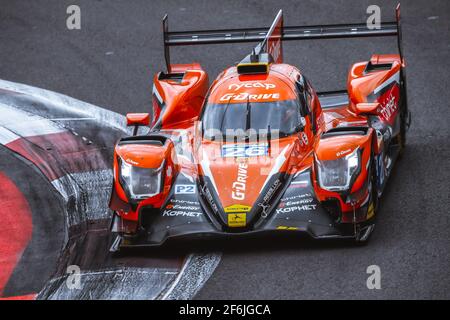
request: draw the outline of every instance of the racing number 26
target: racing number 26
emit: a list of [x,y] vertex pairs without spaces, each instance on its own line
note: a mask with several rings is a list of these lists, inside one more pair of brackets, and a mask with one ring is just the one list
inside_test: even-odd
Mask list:
[[268,147],[267,145],[257,144],[253,144],[255,145],[223,145],[222,150],[222,157],[251,157],[262,156],[267,155]]

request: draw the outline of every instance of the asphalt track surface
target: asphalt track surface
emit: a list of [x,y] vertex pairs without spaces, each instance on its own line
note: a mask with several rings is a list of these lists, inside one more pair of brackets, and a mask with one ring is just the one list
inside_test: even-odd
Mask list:
[[[450,298],[450,195],[449,72],[448,63],[450,56],[450,3],[446,1],[403,1],[402,10],[405,57],[407,61],[408,97],[413,119],[404,156],[397,165],[384,195],[378,215],[378,224],[369,244],[362,248],[339,242],[314,242],[304,238],[264,239],[218,243],[209,248],[199,245],[199,250],[218,250],[223,252],[222,260],[212,276],[196,297],[200,299],[286,299],[338,298],[343,299],[366,298],[372,299],[393,298]],[[161,17],[168,12],[171,30],[268,26],[279,7],[285,11],[285,24],[322,24],[365,21],[366,9],[374,1],[169,1],[1,1],[0,8],[0,78],[56,91],[120,113],[150,111],[151,79],[155,73],[163,68]],[[372,53],[395,53],[395,39],[375,40],[334,40],[285,43],[285,62],[299,66],[319,91],[345,88],[346,75],[351,63],[368,59]],[[239,60],[249,52],[251,44],[224,46],[174,48],[172,52],[173,61],[181,63],[199,61],[213,78],[225,67]],[[66,7],[71,4],[79,4],[82,12],[82,30],[71,31],[66,28]],[[366,286],[368,265],[378,265],[381,269],[381,290],[368,290]],[[375,1],[382,7],[382,20],[393,20],[394,1]]]

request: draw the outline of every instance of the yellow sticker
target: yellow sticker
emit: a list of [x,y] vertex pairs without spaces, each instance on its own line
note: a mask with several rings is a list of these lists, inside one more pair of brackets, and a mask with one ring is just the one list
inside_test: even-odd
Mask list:
[[236,204],[223,208],[226,213],[236,213],[249,212],[251,209],[251,207],[246,205]]
[[246,213],[231,213],[233,214],[228,214],[228,226],[231,227],[245,227],[246,225]]
[[284,230],[293,231],[298,230],[298,227],[284,226],[277,226],[277,229],[280,230]]
[[367,215],[367,219],[369,219],[373,217],[375,213],[373,202],[371,202],[369,206]]

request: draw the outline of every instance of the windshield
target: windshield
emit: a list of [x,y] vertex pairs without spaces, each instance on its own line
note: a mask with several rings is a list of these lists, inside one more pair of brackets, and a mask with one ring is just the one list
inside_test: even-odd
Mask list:
[[286,136],[294,133],[297,126],[300,122],[299,106],[297,100],[281,100],[283,101],[261,102],[227,103],[207,103],[202,118],[203,133],[207,133],[205,137],[212,138],[211,132],[221,132],[224,136],[233,131],[246,131],[250,129],[255,133],[271,131],[272,133],[276,131],[280,136]]

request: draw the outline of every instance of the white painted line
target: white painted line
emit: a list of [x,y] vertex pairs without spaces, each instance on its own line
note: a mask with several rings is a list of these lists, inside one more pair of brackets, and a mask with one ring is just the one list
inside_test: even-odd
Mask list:
[[1,144],[5,145],[14,141],[21,138],[17,135],[12,132],[6,128],[0,126],[0,144]]
[[40,99],[48,102],[64,110],[83,114],[89,118],[94,118],[100,122],[121,130],[126,131],[131,134],[132,128],[126,128],[126,120],[124,116],[109,110],[72,98],[68,96],[47,90],[0,79],[0,88],[36,97]]
[[49,120],[54,121],[79,121],[92,120],[96,120],[95,118],[91,117],[83,117],[81,118],[49,118]]
[[67,228],[80,224],[87,220],[104,219],[110,217],[110,210],[107,205],[108,204],[113,177],[111,168],[103,170],[74,173],[68,174],[51,182],[54,187],[62,196],[67,204],[72,198],[75,204],[71,212],[67,212],[67,218],[66,220]]
[[1,103],[0,104],[0,114],[2,115],[0,118],[0,127],[3,127],[15,135],[26,138],[27,137],[58,133],[67,131],[66,129],[58,125],[50,120],[17,108]]
[[186,258],[183,264],[183,266],[174,282],[172,284],[168,289],[161,299],[162,300],[167,300],[167,298],[171,295],[173,291],[180,281],[186,271],[186,269],[193,258],[193,254],[189,254]]
[[194,297],[203,286],[213,273],[220,261],[222,253],[196,254],[191,254],[187,257],[183,267],[179,273],[179,274],[173,283],[160,299],[164,300],[186,300],[193,299]]

